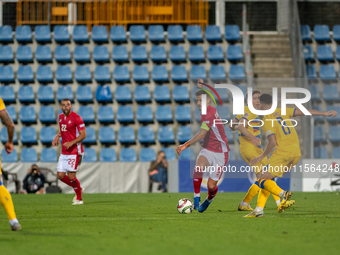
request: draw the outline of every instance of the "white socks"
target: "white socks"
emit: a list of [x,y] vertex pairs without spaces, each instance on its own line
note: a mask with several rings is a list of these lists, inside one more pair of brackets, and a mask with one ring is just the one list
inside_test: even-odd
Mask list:
[[11,220],[9,220],[10,225],[12,226],[16,223],[19,223],[16,217],[15,219]]

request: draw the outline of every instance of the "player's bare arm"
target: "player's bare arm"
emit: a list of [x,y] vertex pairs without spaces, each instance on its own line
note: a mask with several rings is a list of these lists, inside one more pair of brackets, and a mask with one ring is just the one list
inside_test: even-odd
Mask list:
[[[333,118],[339,114],[336,111],[332,110],[327,112],[323,112],[312,109],[306,109],[314,116],[319,116],[317,115],[322,116],[331,117]],[[296,108],[295,112],[295,116],[305,116],[305,115],[300,109]]]
[[80,142],[86,138],[86,130],[84,129],[79,131],[79,136],[75,139],[69,142],[65,142],[63,145],[63,147],[66,147],[68,149],[74,145],[75,144]]
[[200,133],[198,133],[191,139],[185,143],[179,146],[176,150],[176,153],[177,151],[178,155],[180,155],[182,151],[189,147],[190,145],[195,143],[199,141],[205,137],[208,132],[207,130],[201,128],[199,132]]
[[244,124],[242,125],[236,125],[236,130],[238,130],[243,134],[249,138],[250,138],[250,141],[251,139],[253,145],[255,146],[259,146],[261,142],[261,139],[258,138],[254,136],[248,131],[246,127],[248,126],[248,120],[244,119],[242,119],[242,120]]
[[60,142],[59,138],[61,137],[61,133],[59,132],[54,138],[52,142],[52,146],[56,146],[59,145],[59,140]]
[[276,139],[275,134],[272,135],[268,137],[268,142],[269,142],[265,150],[261,156],[255,158],[250,161],[250,165],[255,165],[259,162],[261,161],[272,152],[276,145]]
[[5,145],[5,149],[7,153],[8,154],[9,154],[13,151],[14,147],[13,146],[14,128],[14,124],[7,111],[5,109],[0,112],[0,117],[4,124],[7,128],[8,135],[8,139]]
[[203,84],[201,83],[204,83],[204,80],[200,78],[197,80],[197,85],[199,88],[203,88]]

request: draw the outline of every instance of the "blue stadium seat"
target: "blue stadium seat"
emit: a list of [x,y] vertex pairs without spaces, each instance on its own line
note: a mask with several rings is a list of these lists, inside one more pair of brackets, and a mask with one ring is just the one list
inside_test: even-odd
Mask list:
[[175,110],[175,118],[177,122],[182,123],[190,123],[191,118],[190,113],[190,107],[188,106],[178,105]]
[[165,65],[154,65],[152,71],[151,76],[155,83],[165,83],[169,81],[168,74],[168,72]]
[[50,47],[45,45],[38,45],[36,49],[35,56],[36,60],[40,63],[51,63],[52,61],[52,53]]
[[318,60],[322,62],[326,61],[330,61],[334,62],[333,54],[332,49],[330,45],[319,45],[317,48],[317,56]]
[[326,136],[324,128],[324,126],[314,126],[314,142],[320,143],[324,143],[328,142],[326,140]]
[[13,42],[12,29],[12,27],[8,25],[3,25],[5,26],[0,26],[0,43],[8,43]]
[[110,29],[110,37],[112,41],[112,42],[117,43],[123,43],[127,41],[126,32],[124,26],[112,26]]
[[[227,89],[223,88],[215,88],[215,89],[219,96],[222,102],[229,102],[229,98]],[[217,103],[219,101],[216,95],[214,93],[213,95]]]
[[24,124],[35,124],[36,122],[36,115],[35,110],[33,106],[22,106],[19,113],[19,117],[20,121]]
[[22,127],[20,134],[20,141],[21,141],[23,145],[33,145],[37,144],[37,135],[36,131],[34,127],[28,127],[24,126],[26,127]]
[[246,85],[238,85],[238,86],[242,91],[246,99],[247,89]]
[[150,93],[149,88],[148,86],[143,85],[141,86],[136,86],[134,92],[134,98],[137,103],[146,103],[151,102],[151,97]]
[[52,83],[53,81],[53,76],[52,71],[50,66],[49,66],[42,65],[37,67],[36,76],[37,80],[41,83],[45,83],[44,84],[48,83]]
[[191,89],[191,98],[192,100],[196,100],[196,92],[199,90],[197,86],[193,86]]
[[[8,138],[8,136],[7,127],[3,126],[1,130],[1,141],[4,145],[7,142]],[[15,144],[18,144],[17,133],[15,128],[14,129],[13,143]]]
[[130,40],[135,43],[142,43],[146,42],[146,40],[145,29],[143,25],[132,25],[130,28]]
[[132,98],[131,93],[130,86],[117,86],[116,89],[114,96],[115,96],[115,100],[120,103],[130,103],[132,102]]
[[320,65],[320,69],[319,74],[321,80],[325,82],[337,81],[336,74],[335,70],[333,65]]
[[94,111],[92,106],[79,106],[78,114],[83,120],[85,124],[86,125],[90,124],[94,124],[95,122],[95,116]]
[[339,42],[340,40],[340,25],[334,25],[333,28],[333,39],[337,42]]
[[[62,45],[63,46],[57,45],[54,51],[54,56],[55,60],[59,63],[70,63],[71,61],[71,54],[70,50],[68,46]],[[78,56],[77,53],[77,51],[81,48],[77,47],[75,49],[74,55],[75,57]],[[88,48],[85,46],[84,46],[84,47]],[[88,55],[89,57],[89,52]],[[83,53],[82,51],[81,53]]]
[[94,72],[94,79],[100,84],[111,83],[111,75],[108,66],[98,65],[97,65]]
[[151,48],[150,55],[150,59],[153,61],[158,63],[167,62],[167,57],[166,52],[164,46],[152,46]]
[[72,74],[70,66],[60,65],[58,65],[55,74],[56,79],[60,84],[64,84],[71,83],[73,82],[72,78]]
[[203,36],[201,26],[197,25],[189,25],[187,28],[187,37],[188,41],[194,43],[203,42]]
[[14,88],[11,86],[0,86],[0,96],[3,100],[5,104],[9,104],[14,103],[16,102]]
[[102,148],[100,152],[100,162],[115,162],[117,161],[117,157],[116,152],[113,148]]
[[89,66],[81,65],[77,65],[75,70],[74,75],[76,81],[81,84],[91,83],[92,81],[90,68]]
[[147,52],[145,46],[135,45],[132,47],[131,54],[131,59],[135,62],[141,63],[144,62],[148,62]]
[[340,147],[333,147],[331,155],[332,160],[333,159],[339,159],[340,157]]
[[170,47],[169,56],[170,60],[177,63],[178,62],[186,62],[186,58],[185,51],[183,46],[174,45]]
[[[78,46],[75,46],[73,54],[74,60],[79,63],[89,63],[91,62],[90,58],[90,54],[89,50],[87,46],[80,45],[76,45]],[[63,46],[61,47],[65,47],[67,46]]]
[[112,127],[100,127],[99,130],[98,135],[98,139],[101,144],[105,145],[109,145],[116,144],[116,140],[115,133]]
[[14,147],[13,151],[9,154],[8,155],[6,151],[4,147],[1,152],[1,161],[4,163],[17,163],[18,161],[18,156],[17,152],[15,148]]
[[[324,119],[323,116],[314,116],[314,122],[323,123],[324,123]],[[312,109],[320,111],[322,111],[321,106],[319,105],[315,105],[311,107],[313,108]]]
[[233,42],[241,40],[240,34],[240,30],[238,26],[239,25],[226,25],[225,28],[225,39],[229,42]]
[[62,99],[67,98],[73,103],[74,101],[73,94],[72,90],[70,86],[59,86],[57,90],[56,97],[57,95],[57,99],[60,103]]
[[183,42],[184,41],[183,30],[181,25],[169,25],[167,29],[167,37],[170,42],[173,43]]
[[51,144],[53,140],[56,135],[56,132],[54,127],[42,127],[40,131],[40,133],[39,137],[42,144],[47,145],[51,145]]
[[229,78],[233,81],[240,81],[245,80],[245,71],[243,66],[241,65],[231,65],[229,69]]
[[92,91],[90,86],[78,86],[78,87],[76,91],[76,98],[79,103],[93,103],[93,98]]
[[169,87],[165,85],[161,86],[162,85],[156,85],[153,93],[153,97],[157,103],[166,103],[171,102],[170,96],[170,92]]
[[175,143],[175,140],[173,127],[169,126],[161,126],[158,128],[157,137],[158,141],[162,144],[171,144]]
[[84,43],[89,42],[89,38],[87,28],[85,25],[78,25],[74,27],[72,35],[73,41],[76,43]]
[[229,61],[239,61],[243,60],[243,56],[241,46],[239,45],[229,45],[226,52],[226,56]]
[[84,155],[82,161],[83,162],[93,163],[97,162],[97,156],[96,152],[94,148],[84,148]]
[[91,34],[92,40],[96,43],[107,43],[108,41],[108,37],[107,30],[106,26],[94,26],[93,25]]
[[36,150],[37,149],[31,148],[22,148],[21,153],[21,159],[20,157],[21,162],[32,162],[36,163],[38,160],[38,156]]
[[173,122],[173,118],[172,113],[170,106],[166,105],[160,105],[162,106],[157,106],[155,114],[156,120],[160,123],[166,123]]
[[136,116],[137,121],[141,123],[153,123],[153,114],[152,110],[150,106],[144,106],[142,105],[137,107]]
[[226,73],[223,65],[211,65],[209,72],[209,76],[210,78],[213,82],[217,82],[226,81]]
[[0,48],[0,63],[5,63],[3,64],[9,63],[13,63],[14,61],[14,55],[12,49],[12,47],[7,45],[1,45]]
[[122,66],[116,65],[113,72],[113,76],[114,80],[118,83],[129,83],[130,81],[130,76],[129,71],[127,66]]
[[99,122],[102,124],[110,124],[115,122],[114,117],[114,115],[112,107],[108,106],[99,106],[97,113],[97,117]]
[[165,42],[164,31],[164,29],[162,25],[150,25],[148,29],[148,37],[150,41],[156,43]]
[[210,45],[207,51],[207,55],[208,59],[212,62],[224,62],[224,56],[222,48],[220,45]]
[[0,66],[0,82],[5,84],[14,83],[14,74],[12,66]]
[[340,61],[340,47],[338,44],[337,46],[335,54],[335,58],[338,60],[336,61]]
[[313,47],[312,49],[312,45],[303,45],[303,49],[304,57],[305,61],[310,61],[314,62],[315,61]]
[[221,32],[219,26],[215,25],[208,25],[207,27],[206,25],[205,34],[206,40],[210,43],[216,42],[220,42],[222,41]]
[[[129,126],[128,127],[124,126],[122,128],[121,126],[119,130],[118,131],[118,139],[120,143],[125,144],[134,144],[135,142],[135,134],[133,128]],[[118,116],[118,113],[117,114]]]
[[198,78],[200,78],[204,80],[207,80],[207,77],[205,67],[202,65],[193,65],[191,66],[190,75],[190,79],[193,81],[197,81]]
[[135,65],[133,70],[132,72],[132,76],[135,82],[138,83],[145,83],[149,82],[149,75],[148,71],[147,66],[139,66]]
[[137,137],[138,137],[138,141],[142,144],[155,144],[155,135],[152,127],[150,126],[141,126],[143,127],[139,127]]
[[205,57],[204,53],[203,48],[204,47],[196,45],[192,45],[189,47],[188,56],[190,61],[193,62],[205,62]]
[[25,84],[33,83],[34,81],[34,77],[32,67],[27,65],[20,65],[17,71],[17,77],[20,83]]
[[98,103],[106,104],[107,103],[112,103],[113,99],[112,98],[112,94],[109,86],[105,85],[99,85],[101,86],[97,86],[95,96],[96,94],[96,99]]
[[55,148],[43,148],[40,155],[40,162],[57,162],[57,153]]
[[70,41],[70,36],[68,31],[68,27],[65,25],[56,25],[53,30],[53,34],[54,40],[58,43],[69,43]]
[[20,86],[18,92],[18,97],[19,101],[23,104],[28,104],[33,103],[35,102],[35,98],[32,86]]
[[225,119],[230,120],[232,117],[230,110],[228,106],[217,105],[216,108],[217,111],[221,119]]
[[317,75],[316,70],[314,65],[306,65],[307,72],[307,76],[310,81],[317,81]]
[[15,108],[14,106],[6,106],[6,109],[11,119],[13,120],[14,124],[17,124],[17,117],[16,113]]
[[108,49],[106,46],[95,46],[92,53],[92,56],[95,62],[103,63],[107,63],[111,61],[110,60]]
[[308,41],[312,41],[311,36],[311,31],[309,25],[301,25],[301,34],[302,40],[303,42]]
[[96,140],[96,136],[95,131],[93,127],[86,127],[86,137],[82,142],[85,146],[89,146],[97,144]]
[[140,149],[139,160],[141,162],[148,162],[155,161],[156,159],[156,154],[154,149],[152,148],[142,148]]
[[331,102],[338,101],[340,100],[339,96],[339,92],[338,87],[337,85],[324,85],[323,88],[323,97],[326,102]]
[[315,25],[314,28],[314,39],[318,42],[331,41],[330,36],[329,28],[328,25]]
[[173,87],[172,96],[173,98],[176,103],[185,103],[190,101],[189,96],[189,94],[188,87],[183,85],[176,85]]
[[339,143],[340,141],[340,126],[331,126],[329,127],[329,131],[328,135],[329,139],[332,143]]
[[42,124],[55,124],[56,122],[56,115],[53,106],[41,106],[39,110],[39,119]]
[[228,126],[225,125],[224,128],[224,130],[228,140],[228,144],[234,144],[235,140],[234,139],[233,133]]
[[116,115],[117,113],[117,120],[121,123],[125,124],[134,123],[134,118],[133,111],[131,106],[119,106]]
[[29,63],[33,62],[33,54],[30,46],[24,45],[19,45],[16,52],[16,57],[19,63]]
[[136,152],[134,148],[122,148],[120,152],[119,159],[120,162],[136,162],[137,160],[137,156]]
[[22,26],[18,26],[16,27],[15,36],[18,43],[27,43],[32,42],[32,34],[31,27],[28,25],[24,25]]
[[309,85],[309,90],[311,93],[311,100],[314,101],[320,102],[321,101],[320,96],[318,85]]
[[181,154],[178,157],[178,159],[185,160],[195,160],[196,156],[194,150],[192,148],[188,148],[184,150],[183,150]]
[[35,40],[39,43],[50,43],[51,41],[51,32],[49,26],[45,25],[37,25],[34,30],[34,34]]
[[166,159],[169,160],[176,160],[176,153],[174,149],[172,148],[166,147],[164,147],[159,150],[165,152],[166,156]]
[[[326,112],[333,110],[337,112],[339,115],[340,111],[340,106],[338,105],[327,105],[326,110]],[[335,116],[334,118],[330,117],[326,117],[327,121],[330,122],[334,123],[336,122],[340,122],[340,115]]]
[[187,142],[189,140],[193,137],[193,133],[190,126],[179,126],[177,129],[177,134],[176,134],[178,142],[181,143]]

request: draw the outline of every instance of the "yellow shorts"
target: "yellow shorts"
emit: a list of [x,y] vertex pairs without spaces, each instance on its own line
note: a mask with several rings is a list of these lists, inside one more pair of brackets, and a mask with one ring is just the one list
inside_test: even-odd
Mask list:
[[[245,144],[241,144],[240,147],[240,153],[242,157],[242,158],[246,163],[250,165],[250,161],[255,158],[263,154],[263,149],[258,147],[256,147],[251,143],[247,143]],[[254,173],[257,174],[261,172],[263,168],[264,167],[268,164],[267,161],[267,157],[265,157],[262,161],[258,162],[253,168]]]
[[275,150],[272,155],[269,159],[268,162],[268,166],[267,171],[276,177],[282,177],[283,174],[287,172],[300,161],[300,156],[296,157],[291,157],[277,154]]

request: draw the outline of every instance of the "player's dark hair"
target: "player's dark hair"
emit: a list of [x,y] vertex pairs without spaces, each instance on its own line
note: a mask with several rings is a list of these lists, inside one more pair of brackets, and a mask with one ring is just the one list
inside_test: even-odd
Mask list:
[[269,94],[262,94],[259,98],[261,103],[267,104],[268,105],[272,104],[272,96]]
[[61,100],[61,103],[66,101],[70,101],[68,102],[72,103],[70,99],[66,98],[65,98]]
[[[252,95],[257,94],[261,94],[261,91],[256,89],[252,91]],[[245,99],[245,102],[247,102],[248,94],[247,92]]]
[[204,95],[202,94],[208,95],[208,93],[203,90],[199,90],[194,94],[197,96]]

